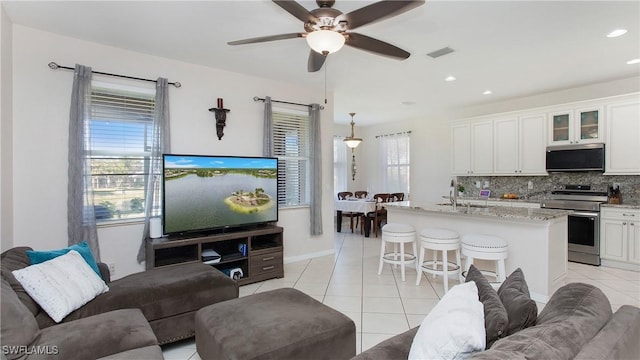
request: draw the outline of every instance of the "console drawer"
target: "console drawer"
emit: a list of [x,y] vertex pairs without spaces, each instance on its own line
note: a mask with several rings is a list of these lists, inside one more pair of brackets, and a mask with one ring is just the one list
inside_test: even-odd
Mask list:
[[269,272],[283,272],[283,257],[282,252],[272,252],[256,255],[252,255],[250,258],[251,275],[253,276],[259,274]]

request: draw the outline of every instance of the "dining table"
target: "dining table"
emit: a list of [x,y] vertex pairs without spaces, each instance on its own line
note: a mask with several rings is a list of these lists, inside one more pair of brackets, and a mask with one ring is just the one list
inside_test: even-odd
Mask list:
[[[336,199],[334,204],[337,214],[337,232],[341,232],[342,222],[342,212],[362,213],[365,218],[367,213],[374,212],[376,209],[376,204],[375,200],[371,199],[362,199],[353,198],[349,199],[341,200]],[[365,237],[369,237],[371,223],[370,219],[365,219],[363,228]]]

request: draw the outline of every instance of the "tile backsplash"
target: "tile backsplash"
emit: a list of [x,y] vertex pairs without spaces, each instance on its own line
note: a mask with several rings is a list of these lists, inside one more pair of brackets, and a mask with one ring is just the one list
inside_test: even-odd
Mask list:
[[[622,203],[640,204],[640,176],[634,175],[625,176],[621,175],[611,176],[606,176],[599,172],[579,172],[575,173],[553,173],[547,176],[488,176],[458,177],[458,183],[465,186],[465,196],[478,196],[480,191],[484,186],[485,182],[489,182],[487,189],[491,189],[491,196],[496,198],[506,193],[514,193],[523,198],[527,198],[537,202],[554,190],[562,188],[567,184],[591,185],[591,189],[597,191],[607,191],[615,183],[619,183],[622,197]],[[481,188],[476,188],[476,182],[480,182]],[[533,185],[533,189],[528,188],[529,182]]]

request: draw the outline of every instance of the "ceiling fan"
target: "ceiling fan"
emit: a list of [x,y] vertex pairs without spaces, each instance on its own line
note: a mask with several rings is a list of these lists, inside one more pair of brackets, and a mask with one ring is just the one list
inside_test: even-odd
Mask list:
[[380,1],[358,9],[346,14],[334,8],[335,0],[315,0],[319,8],[309,11],[297,2],[289,0],[273,0],[273,2],[303,22],[305,32],[283,34],[259,37],[228,42],[228,45],[238,45],[265,42],[295,38],[305,38],[311,48],[307,66],[310,73],[321,69],[328,54],[338,51],[344,45],[375,53],[381,55],[402,60],[409,57],[410,53],[391,44],[351,31],[361,26],[369,24],[398,15],[423,4],[426,0],[390,0]]

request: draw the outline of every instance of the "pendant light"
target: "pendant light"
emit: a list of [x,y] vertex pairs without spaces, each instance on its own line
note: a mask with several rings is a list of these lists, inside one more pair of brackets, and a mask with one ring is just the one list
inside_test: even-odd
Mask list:
[[348,137],[344,138],[344,142],[348,147],[353,149],[357,147],[363,140],[360,138],[356,138],[354,135],[354,126],[355,124],[353,118],[355,114],[356,113],[349,113],[351,117],[351,124],[350,122],[351,128],[351,135]]

